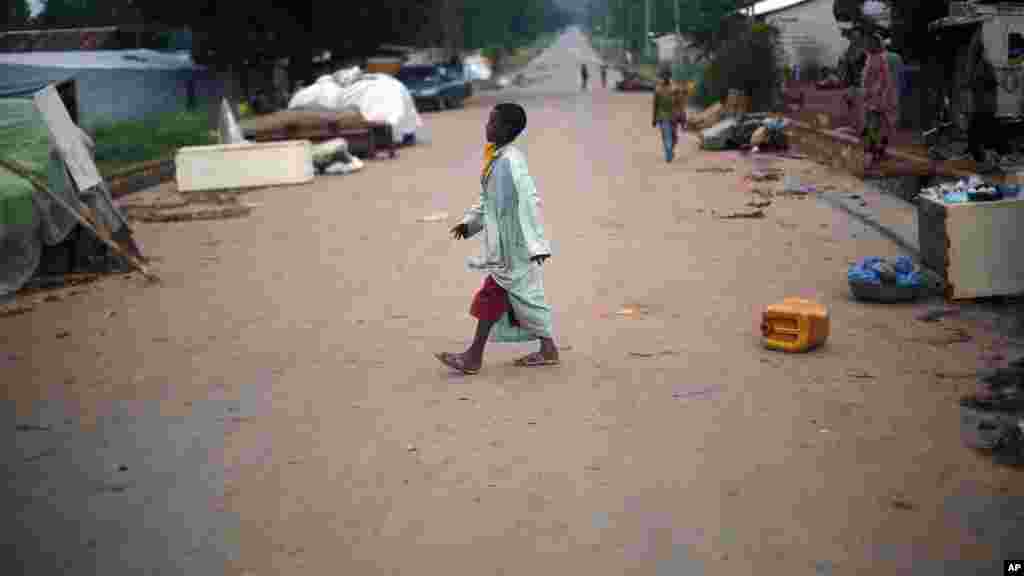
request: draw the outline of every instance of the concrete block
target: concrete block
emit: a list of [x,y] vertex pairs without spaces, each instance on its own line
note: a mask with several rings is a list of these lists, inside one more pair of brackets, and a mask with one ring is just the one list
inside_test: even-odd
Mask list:
[[187,147],[179,150],[175,158],[176,178],[179,191],[186,192],[300,184],[312,181],[314,177],[312,146],[308,140]]

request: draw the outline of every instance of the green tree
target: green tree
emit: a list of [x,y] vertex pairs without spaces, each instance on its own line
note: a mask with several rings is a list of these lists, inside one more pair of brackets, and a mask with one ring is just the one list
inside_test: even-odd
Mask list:
[[31,14],[28,0],[8,0],[8,3],[3,13],[3,19],[0,23],[0,29],[16,28],[23,26],[29,22]]
[[37,19],[45,27],[78,27],[136,24],[142,23],[142,16],[133,0],[44,0],[44,7]]

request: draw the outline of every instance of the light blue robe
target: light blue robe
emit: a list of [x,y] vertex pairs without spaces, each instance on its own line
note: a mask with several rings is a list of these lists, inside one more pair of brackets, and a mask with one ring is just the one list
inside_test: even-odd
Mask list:
[[508,294],[518,326],[511,325],[508,312],[493,326],[489,339],[498,342],[523,342],[552,337],[551,307],[546,304],[540,266],[530,260],[534,256],[551,254],[550,244],[545,238],[540,213],[541,203],[533,179],[529,174],[524,154],[512,145],[507,145],[497,150],[489,172],[484,176],[479,201],[467,211],[462,221],[468,228],[468,235],[472,236],[482,232],[483,252],[481,256],[469,258],[468,264],[471,269],[488,273]]

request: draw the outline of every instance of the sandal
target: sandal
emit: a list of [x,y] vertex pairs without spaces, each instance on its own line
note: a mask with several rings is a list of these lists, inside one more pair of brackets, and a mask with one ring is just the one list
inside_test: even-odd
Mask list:
[[516,366],[527,367],[550,366],[556,366],[560,364],[560,359],[550,359],[546,358],[539,352],[535,352],[518,359],[515,363]]
[[449,353],[445,352],[446,353],[438,353],[434,356],[443,364],[452,369],[467,375],[474,375],[478,373],[480,369],[473,369],[466,367],[462,355]]

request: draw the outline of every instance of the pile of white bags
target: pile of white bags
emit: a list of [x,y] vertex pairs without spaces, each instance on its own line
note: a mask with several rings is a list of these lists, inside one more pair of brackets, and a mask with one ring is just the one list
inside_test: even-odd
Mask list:
[[423,125],[412,98],[404,84],[390,76],[382,74],[364,74],[356,67],[339,71],[334,74],[322,76],[312,85],[298,91],[289,102],[288,109],[317,107],[337,111],[356,107],[367,121],[389,124],[393,129],[393,134],[396,142],[402,142],[406,136],[414,135]]
[[492,70],[487,59],[480,55],[473,55],[465,58],[464,65],[466,76],[468,80],[489,80],[492,75]]

